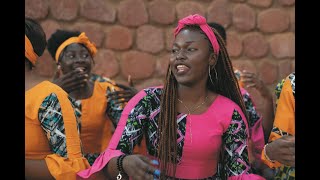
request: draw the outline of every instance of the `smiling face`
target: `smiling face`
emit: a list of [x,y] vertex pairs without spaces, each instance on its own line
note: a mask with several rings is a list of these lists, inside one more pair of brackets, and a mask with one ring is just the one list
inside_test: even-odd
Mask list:
[[176,79],[179,84],[187,85],[188,86],[193,85],[199,82],[207,83],[208,73],[208,66],[214,64],[215,62],[213,55],[209,50],[209,43],[207,39],[205,39],[205,35],[200,33],[200,30],[192,29],[184,28],[186,29],[181,30],[174,40],[170,60],[170,64],[171,70]]
[[81,68],[86,74],[90,74],[91,72],[93,60],[91,55],[87,48],[84,45],[76,43],[75,43],[68,45],[63,51],[63,53],[61,53],[60,63],[62,72],[65,74],[77,68]]

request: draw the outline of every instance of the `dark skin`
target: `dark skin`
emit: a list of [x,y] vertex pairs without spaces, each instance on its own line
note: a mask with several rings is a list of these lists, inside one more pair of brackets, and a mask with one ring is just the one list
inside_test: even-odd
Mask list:
[[179,103],[178,106],[178,112],[189,113],[189,110],[193,109],[203,102],[204,102],[208,95],[208,99],[205,104],[201,106],[191,113],[194,114],[200,114],[206,111],[207,109],[212,103],[217,96],[217,94],[211,91],[207,88],[207,84],[209,67],[216,65],[215,54],[209,51],[208,40],[205,39],[205,36],[198,31],[184,29],[177,35],[173,45],[172,51],[169,64],[170,64],[171,70],[175,77],[178,83],[178,95],[180,100],[182,100],[183,104]]
[[[179,98],[185,102],[187,106],[192,106],[200,104],[204,101],[206,96],[209,97],[207,102],[196,110],[193,112],[196,114],[202,113],[207,110],[214,100],[217,94],[208,90],[207,86],[208,70],[208,65],[215,65],[214,54],[209,52],[208,41],[204,39],[204,35],[200,34],[198,31],[182,30],[177,36],[174,42],[170,62],[171,70],[178,82],[178,88]],[[149,158],[141,155],[129,155],[123,159],[123,167],[126,173],[134,180],[153,180],[153,175],[146,173],[149,171],[154,172],[155,168],[152,164]],[[111,179],[115,179],[118,174],[117,164],[116,166],[117,157],[113,157],[103,169],[104,174]],[[178,111],[181,112],[188,113],[184,106],[180,105],[178,107]],[[177,65],[185,65],[183,66],[179,66],[180,70],[177,69]]]
[[291,136],[285,135],[287,136],[282,136],[282,137],[273,141],[266,146],[266,152],[268,156],[271,160],[275,160],[285,165],[295,167],[295,136]]
[[55,180],[49,171],[47,166],[45,160],[30,160],[26,159],[25,162],[25,179],[36,180]]
[[88,50],[83,44],[74,43],[67,46],[60,55],[58,63],[58,66],[56,74],[54,77],[53,82],[59,86],[63,89],[72,97],[76,99],[83,99],[91,97],[93,92],[93,82],[89,81],[89,75],[90,77],[93,61],[92,56]]

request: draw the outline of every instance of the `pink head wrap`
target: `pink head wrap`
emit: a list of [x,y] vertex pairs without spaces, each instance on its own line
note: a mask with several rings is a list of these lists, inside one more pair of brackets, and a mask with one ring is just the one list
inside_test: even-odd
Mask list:
[[206,19],[203,16],[196,14],[193,15],[190,15],[180,20],[179,19],[178,25],[175,30],[174,34],[175,38],[176,36],[185,25],[199,25],[199,26],[204,33],[206,34],[210,41],[213,47],[213,49],[217,56],[219,54],[219,50],[220,48],[217,40],[215,35],[214,35],[213,31],[210,26],[206,23]]

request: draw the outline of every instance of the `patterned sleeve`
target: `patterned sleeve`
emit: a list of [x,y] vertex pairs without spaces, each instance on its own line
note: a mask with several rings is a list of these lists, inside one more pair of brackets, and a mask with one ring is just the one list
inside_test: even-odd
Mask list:
[[45,132],[49,141],[50,148],[52,152],[61,156],[61,157],[65,157],[67,156],[66,145],[66,140],[65,131],[61,109],[60,104],[57,97],[54,93],[51,93],[50,95],[45,98],[40,107],[38,112],[38,119],[40,120],[41,126]]
[[140,143],[141,139],[142,140],[144,129],[146,122],[148,122],[149,113],[148,108],[149,104],[148,100],[149,96],[145,96],[144,98],[139,101],[136,105],[130,112],[128,115],[127,121],[123,132],[122,133],[121,138],[118,144],[116,149],[126,154],[132,154],[133,149],[136,144]]
[[252,174],[252,170],[249,161],[248,156],[247,139],[248,137],[246,129],[245,121],[240,113],[235,109],[233,112],[231,121],[229,127],[223,135],[224,148],[223,161],[225,174],[228,180],[264,180],[266,179],[256,174]]
[[263,127],[262,122],[262,117],[257,111],[253,101],[251,98],[250,94],[248,92],[244,92],[246,93],[243,93],[243,97],[246,109],[246,111],[248,115],[248,123],[250,135],[250,140],[252,141],[251,146],[252,144],[252,148],[251,148],[254,158],[256,161],[260,161],[261,152],[263,149],[265,142]]
[[285,81],[285,79],[283,79],[276,85],[275,92],[276,100],[275,109],[277,107],[278,101],[279,100],[282,88]]
[[261,117],[256,110],[256,108],[253,102],[251,97],[248,92],[245,92],[243,95],[243,99],[245,104],[246,110],[248,114],[249,118],[248,116],[248,122],[249,128],[250,128],[254,127],[257,122],[261,119]]
[[[41,124],[41,126],[45,132],[48,139],[50,148],[52,152],[61,156],[62,157],[67,157],[66,142],[65,130],[63,118],[59,101],[56,95],[57,94],[52,93],[46,97],[40,106],[38,113],[38,118]],[[80,125],[78,122],[78,130]],[[76,111],[75,114],[79,116]]]
[[224,148],[225,150],[223,155],[224,163],[224,168],[225,172],[228,177],[233,176],[252,173],[249,162],[248,158],[247,139],[248,138],[246,130],[246,126],[244,121],[240,114],[237,110],[234,110],[232,115],[232,119],[228,128],[224,134],[223,135]]

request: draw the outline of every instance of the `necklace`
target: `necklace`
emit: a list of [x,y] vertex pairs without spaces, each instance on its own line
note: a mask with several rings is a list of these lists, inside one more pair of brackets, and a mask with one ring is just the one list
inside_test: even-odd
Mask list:
[[[208,94],[205,98],[205,100],[201,103],[199,105],[195,106],[191,109],[188,108],[183,102],[183,101],[178,98],[177,99],[185,108],[188,112],[187,116],[188,115],[192,115],[190,114],[192,113],[199,108],[204,104],[207,102],[208,96]],[[192,142],[192,138],[193,140],[192,136],[192,132],[191,128],[192,124],[192,120],[190,116],[189,117],[190,122],[189,125],[189,129],[191,140],[191,144]]]

